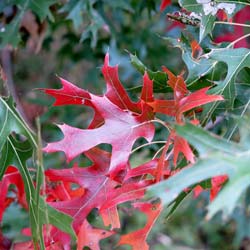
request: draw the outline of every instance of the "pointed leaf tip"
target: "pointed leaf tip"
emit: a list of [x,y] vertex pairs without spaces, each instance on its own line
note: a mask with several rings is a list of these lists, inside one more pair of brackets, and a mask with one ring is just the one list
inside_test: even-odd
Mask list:
[[141,94],[141,100],[142,100],[146,102],[152,102],[154,101],[153,92],[153,82],[149,77],[148,73],[145,71],[143,78],[143,86]]

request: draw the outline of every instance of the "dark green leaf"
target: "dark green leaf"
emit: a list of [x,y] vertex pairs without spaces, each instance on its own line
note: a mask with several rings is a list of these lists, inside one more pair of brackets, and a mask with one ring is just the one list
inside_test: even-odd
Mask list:
[[154,92],[156,93],[160,92],[159,93],[169,92],[171,91],[167,84],[167,79],[168,81],[167,75],[166,73],[159,71],[154,72],[146,67],[139,59],[137,56],[130,53],[130,57],[131,63],[137,71],[141,73],[143,75],[145,72],[145,70],[148,74],[151,80],[153,80],[154,86]]

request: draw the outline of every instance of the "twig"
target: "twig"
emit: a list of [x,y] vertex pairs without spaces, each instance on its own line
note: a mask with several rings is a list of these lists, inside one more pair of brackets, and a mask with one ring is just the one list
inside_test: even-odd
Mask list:
[[18,111],[22,117],[32,130],[34,129],[24,110],[17,93],[14,82],[13,78],[12,61],[12,48],[7,46],[0,51],[0,56],[2,69],[6,79],[4,81],[4,86],[6,89],[7,95],[11,95],[12,96],[15,103],[16,103],[16,107]]

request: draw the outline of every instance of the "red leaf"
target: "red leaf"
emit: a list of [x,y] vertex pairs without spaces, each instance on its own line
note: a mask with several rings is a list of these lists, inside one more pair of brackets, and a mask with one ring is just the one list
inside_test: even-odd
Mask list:
[[[107,91],[105,96],[97,96],[90,93],[90,100],[88,100],[94,108],[97,113],[104,119],[104,124],[101,126],[94,129],[80,129],[71,127],[65,124],[59,126],[64,134],[64,138],[60,141],[51,143],[43,150],[49,152],[63,151],[66,155],[68,162],[80,154],[102,143],[107,143],[112,145],[112,155],[109,172],[110,175],[113,179],[117,173],[126,170],[128,163],[128,159],[134,142],[139,138],[143,137],[149,141],[151,141],[154,135],[154,126],[149,121],[154,117],[150,106],[142,100],[137,103],[133,103],[129,98],[121,84],[118,78],[117,67],[112,67],[108,66],[108,54],[105,59],[105,63],[103,69],[103,73],[107,83]],[[144,86],[142,96],[145,100],[152,99],[152,83],[145,74],[144,81]],[[133,113],[136,111],[141,113]]]
[[146,175],[151,175],[153,177],[155,174],[155,170],[157,166],[158,160],[160,159],[153,159],[155,160],[151,160],[148,162],[139,166],[129,170],[126,175],[125,178],[125,180],[127,180],[131,178],[137,177],[141,178],[141,176]]
[[160,7],[160,10],[163,11],[167,6],[171,4],[171,0],[162,0]]
[[151,180],[147,180],[143,181],[136,181],[133,183],[129,183],[124,184],[119,188],[114,189],[112,193],[110,193],[109,199],[103,205],[100,209],[101,211],[104,209],[111,208],[117,205],[125,202],[142,198],[144,196],[146,187],[150,186],[149,185],[155,183]]
[[182,76],[178,75],[179,76],[176,76],[169,70],[164,66],[162,68],[164,72],[166,72],[168,76],[168,82],[167,82],[169,86],[173,89],[175,98],[176,101],[180,99],[185,96],[188,92],[186,85]]
[[[51,183],[60,181],[65,184],[69,183],[73,183],[77,184],[85,190],[82,196],[70,199],[58,196],[54,201],[49,203],[53,207],[70,215],[75,219],[73,225],[77,232],[85,219],[92,209],[101,207],[103,203],[107,202],[111,193],[119,183],[109,179],[106,175],[108,170],[110,159],[110,155],[108,152],[96,148],[84,153],[94,162],[91,166],[86,168],[82,168],[75,166],[70,169],[64,169],[56,170],[50,169],[45,172],[46,177]],[[106,226],[111,225],[112,228],[120,228],[120,223],[116,208],[112,208],[102,212],[103,219]]]
[[154,102],[150,102],[149,105],[154,109],[152,110],[156,113],[161,113],[165,114],[169,116],[175,116],[176,114],[176,108],[175,101],[173,100],[160,100],[156,99]]
[[[70,242],[71,240],[69,235],[61,231],[55,227],[50,225],[48,225],[43,227],[43,235],[45,246],[45,250],[71,250]],[[35,249],[32,241],[30,239],[30,241],[15,243],[13,249],[14,250],[33,250]],[[31,236],[31,232],[30,228],[26,228],[22,230],[22,233],[26,236]]]
[[90,96],[88,92],[80,88],[79,88],[68,81],[62,78],[59,78],[63,87],[60,89],[40,89],[42,90],[46,93],[52,96],[56,99],[55,103],[53,104],[54,106],[69,105],[75,104],[78,105],[82,105],[85,99],[90,99]]
[[160,214],[162,208],[161,204],[157,203],[158,204],[144,203],[135,203],[134,206],[136,208],[147,215],[147,222],[144,228],[138,230],[127,234],[126,235],[122,235],[118,244],[119,245],[127,244],[131,246],[133,250],[148,250],[149,248],[148,243],[147,245],[146,239],[153,225]]
[[118,72],[118,64],[114,67],[109,66],[109,54],[107,53],[105,57],[104,64],[102,68],[102,72],[106,82],[107,89],[105,95],[110,101],[118,107],[123,110],[129,110],[135,112],[140,112],[140,111],[137,104],[131,101],[127,93],[121,83],[119,79]]
[[174,142],[173,151],[174,156],[173,159],[174,166],[178,165],[177,164],[177,161],[178,157],[180,154],[181,152],[185,157],[186,159],[192,163],[194,163],[195,162],[194,155],[187,141],[183,138],[178,136],[173,133],[172,134],[172,138]]
[[157,165],[156,178],[156,182],[159,182],[164,175],[163,176],[164,169],[166,166],[166,154],[169,148],[171,142],[170,140],[171,138],[170,135],[164,147],[160,158]]
[[77,236],[78,239],[77,244],[77,250],[81,250],[85,247],[89,247],[92,250],[100,250],[99,243],[99,241],[105,238],[109,237],[115,233],[111,231],[111,232],[106,230],[92,227],[87,221],[86,219],[82,224],[80,228],[79,232]]
[[199,44],[196,40],[192,40],[191,42],[192,56],[194,59],[198,59],[203,53],[203,49],[201,48]]
[[212,178],[211,181],[212,187],[210,191],[210,199],[211,201],[216,197],[222,186],[228,178],[228,177],[224,175],[225,176],[217,176]]
[[[221,34],[219,36],[215,38],[215,42],[219,43],[224,42],[232,42],[244,35],[246,34],[245,29],[243,26],[237,25],[239,26],[233,26],[234,28],[233,32],[227,32],[223,34],[219,33]],[[233,22],[236,23],[240,24],[240,23],[244,24],[248,22],[249,20],[250,6],[245,6],[245,7],[236,13],[233,18]],[[238,41],[234,46],[235,48],[246,47],[244,48],[249,48],[250,45],[248,40],[246,38]]]
[[5,210],[10,204],[11,202],[15,201],[15,198],[11,197],[7,197],[8,193],[9,186],[13,184],[16,186],[17,190],[13,189],[11,190],[16,194],[19,204],[20,204],[27,209],[27,205],[24,190],[24,185],[20,174],[17,168],[13,167],[14,166],[9,166],[6,171],[3,177],[2,181],[0,181],[0,221],[2,220],[3,214]]
[[0,230],[0,250],[10,250],[11,248],[12,243],[11,240],[4,236]]
[[140,99],[146,102],[152,102],[154,101],[153,92],[153,82],[149,77],[147,73],[146,71],[143,77],[143,88],[141,93],[141,97]]
[[[90,94],[86,91],[78,87],[66,80],[62,78],[59,78],[63,87],[60,89],[40,89],[43,91],[47,94],[52,96],[56,99],[54,105],[53,103],[54,106],[69,105],[85,105],[94,108],[90,100],[91,99]],[[89,126],[89,128],[93,128],[103,123],[103,119],[97,111],[95,109],[95,112],[94,117],[92,122]]]
[[217,101],[224,100],[222,96],[218,95],[210,95],[206,94],[206,93],[210,87],[206,87],[196,91],[185,97],[181,99],[179,103],[178,104],[178,108],[177,113],[178,111],[177,117],[180,117],[183,113],[192,109],[211,102]]
[[190,110],[198,107],[207,103],[216,101],[223,100],[223,97],[218,95],[210,95],[206,94],[209,88],[209,87],[204,88],[192,93],[188,95],[188,91],[185,84],[184,79],[180,76],[176,76],[167,69],[168,68],[163,67],[163,69],[168,75],[169,80],[168,81],[169,86],[173,89],[174,93],[174,100],[162,100],[156,99],[152,102],[148,103],[154,110],[154,112],[159,112],[171,116],[175,116],[177,123],[182,123],[182,117],[183,113]]

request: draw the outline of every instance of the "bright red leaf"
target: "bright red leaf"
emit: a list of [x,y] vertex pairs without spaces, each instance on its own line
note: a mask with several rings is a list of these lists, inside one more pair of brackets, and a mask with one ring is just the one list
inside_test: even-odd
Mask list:
[[[45,248],[45,250],[71,250],[71,246],[70,244],[71,240],[69,235],[61,231],[55,227],[51,225],[45,225],[43,229],[43,233]],[[35,250],[34,246],[31,240],[30,241],[15,243],[13,249],[14,250]],[[28,228],[26,228],[22,230],[23,235],[31,237],[31,230]]]
[[[50,205],[74,217],[74,227],[77,231],[92,209],[101,207],[103,203],[108,202],[108,196],[119,183],[109,179],[106,175],[107,174],[110,161],[110,155],[108,152],[95,148],[85,153],[88,158],[94,162],[90,167],[85,168],[81,168],[75,165],[73,168],[56,170],[50,169],[45,172],[46,177],[51,184],[59,182],[63,182],[65,184],[77,184],[84,189],[84,193],[78,197],[72,197],[68,198],[69,192],[63,197],[61,197],[61,191],[56,199],[50,202]],[[104,221],[107,226],[111,225],[112,228],[120,228],[120,223],[116,208],[114,208],[103,212]]]
[[194,39],[193,41],[192,39],[190,46],[191,44],[192,53],[192,57],[195,59],[199,59],[199,57],[203,54],[203,50],[197,41]]
[[81,250],[85,248],[83,247],[88,247],[92,250],[100,250],[99,243],[99,241],[105,238],[109,237],[115,233],[116,232],[113,232],[102,229],[92,227],[87,221],[86,219],[82,224],[80,228],[79,232],[77,236],[78,240],[77,245],[77,250]]
[[[149,122],[154,117],[150,107],[143,99],[148,100],[152,100],[152,84],[150,79],[146,75],[144,78],[144,87],[142,91],[142,98],[138,103],[133,103],[129,98],[118,78],[118,71],[117,67],[110,67],[108,64],[108,54],[105,59],[105,63],[103,67],[103,72],[107,85],[107,90],[105,96],[99,96],[89,93],[90,98],[87,101],[88,106],[93,106],[95,111],[103,118],[104,123],[96,128],[86,129],[80,129],[69,126],[65,124],[59,126],[65,136],[61,141],[50,143],[47,146],[44,151],[49,153],[59,151],[63,151],[65,154],[68,161],[70,161],[80,154],[100,144],[105,143],[112,145],[112,154],[109,172],[110,176],[114,178],[118,172],[126,171],[129,156],[134,143],[137,139],[143,137],[149,141],[151,141],[154,135],[154,125]],[[70,86],[70,90],[69,95],[72,95],[74,87]],[[62,99],[56,96],[57,101]],[[44,90],[46,91],[50,91],[50,95],[52,90]],[[82,95],[83,96],[85,92],[83,90]],[[72,100],[68,96],[67,99]],[[77,104],[79,101],[77,98]],[[65,86],[63,91],[65,91]]]
[[223,97],[219,95],[210,95],[206,94],[206,93],[210,87],[203,88],[192,93],[188,94],[188,90],[187,90],[185,82],[181,76],[175,77],[168,69],[164,68],[164,70],[168,75],[169,79],[168,82],[169,86],[173,89],[174,93],[174,100],[162,100],[156,99],[148,105],[154,108],[154,112],[159,112],[171,116],[175,116],[177,123],[182,123],[183,113],[191,110],[205,104],[216,101],[223,100]]
[[187,141],[183,138],[177,135],[172,131],[171,135],[171,139],[172,139],[174,143],[173,144],[173,162],[175,167],[177,164],[177,159],[181,152],[189,162],[194,163],[195,161],[195,157]]
[[228,177],[224,175],[225,176],[218,176],[214,177],[211,179],[211,183],[212,187],[210,191],[210,199],[211,201],[215,198],[222,187],[222,186],[226,181],[228,178]]
[[[18,169],[13,166],[9,166],[6,171],[3,178],[0,182],[0,221],[2,221],[3,214],[5,210],[11,203],[17,199],[18,203],[24,207],[27,208],[26,198],[25,197],[24,186],[23,181],[19,172]],[[12,191],[16,196],[16,198],[11,196],[12,197],[8,197],[8,194],[10,185],[15,185],[17,189],[13,188],[11,189]]]
[[139,202],[134,204],[134,207],[140,211],[147,215],[147,222],[145,226],[143,228],[125,235],[122,235],[118,244],[119,245],[127,244],[131,246],[133,250],[146,250],[150,249],[146,241],[148,235],[153,225],[160,214],[162,209],[162,207],[160,203],[152,204],[148,202],[146,203],[139,203]]

